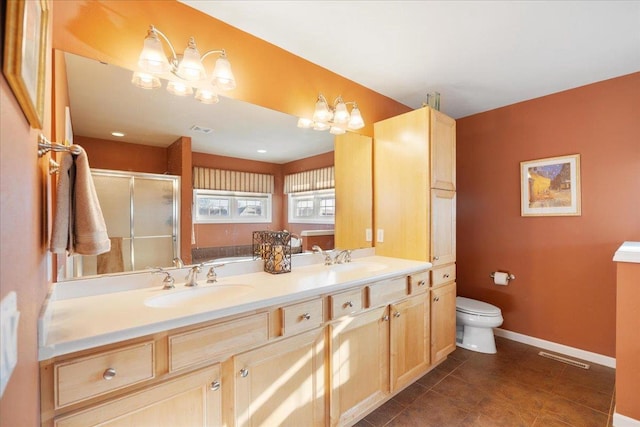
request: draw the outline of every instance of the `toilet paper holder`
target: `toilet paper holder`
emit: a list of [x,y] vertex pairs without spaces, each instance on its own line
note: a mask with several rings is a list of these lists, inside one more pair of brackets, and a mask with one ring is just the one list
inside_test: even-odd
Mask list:
[[[514,280],[516,279],[515,275],[510,273],[510,274],[507,275],[507,281]],[[495,272],[491,272],[489,276],[493,279],[495,276]]]

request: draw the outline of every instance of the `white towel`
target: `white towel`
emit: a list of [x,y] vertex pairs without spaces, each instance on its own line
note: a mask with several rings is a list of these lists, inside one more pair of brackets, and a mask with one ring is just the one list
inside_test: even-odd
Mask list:
[[82,148],[76,145],[81,151],[79,155],[75,155],[65,152],[62,156],[58,177],[57,194],[50,248],[52,252],[86,255],[96,255],[110,251],[110,243],[105,223],[94,186],[86,153]]

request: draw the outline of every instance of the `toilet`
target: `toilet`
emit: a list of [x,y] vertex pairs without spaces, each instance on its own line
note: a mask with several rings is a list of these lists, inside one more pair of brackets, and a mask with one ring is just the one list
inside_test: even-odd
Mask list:
[[503,324],[503,319],[500,308],[487,303],[464,297],[458,296],[456,299],[456,345],[463,348],[477,352],[493,354],[497,352],[494,337],[493,328],[498,327]]

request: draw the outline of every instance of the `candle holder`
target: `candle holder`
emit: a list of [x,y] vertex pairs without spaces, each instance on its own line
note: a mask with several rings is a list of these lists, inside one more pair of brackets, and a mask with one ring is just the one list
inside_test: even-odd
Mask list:
[[284,231],[253,231],[253,255],[254,259],[262,259],[264,262],[264,271],[273,274],[279,274],[291,271],[291,233]]

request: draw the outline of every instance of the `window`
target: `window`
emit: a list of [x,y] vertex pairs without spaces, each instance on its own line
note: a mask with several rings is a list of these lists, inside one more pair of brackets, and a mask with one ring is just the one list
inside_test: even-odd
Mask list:
[[271,222],[271,194],[261,193],[255,193],[233,192],[210,190],[194,190],[194,211],[195,223],[260,223]]
[[288,198],[289,211],[288,220],[291,223],[305,223],[334,224],[335,212],[335,189],[295,193],[289,193]]

